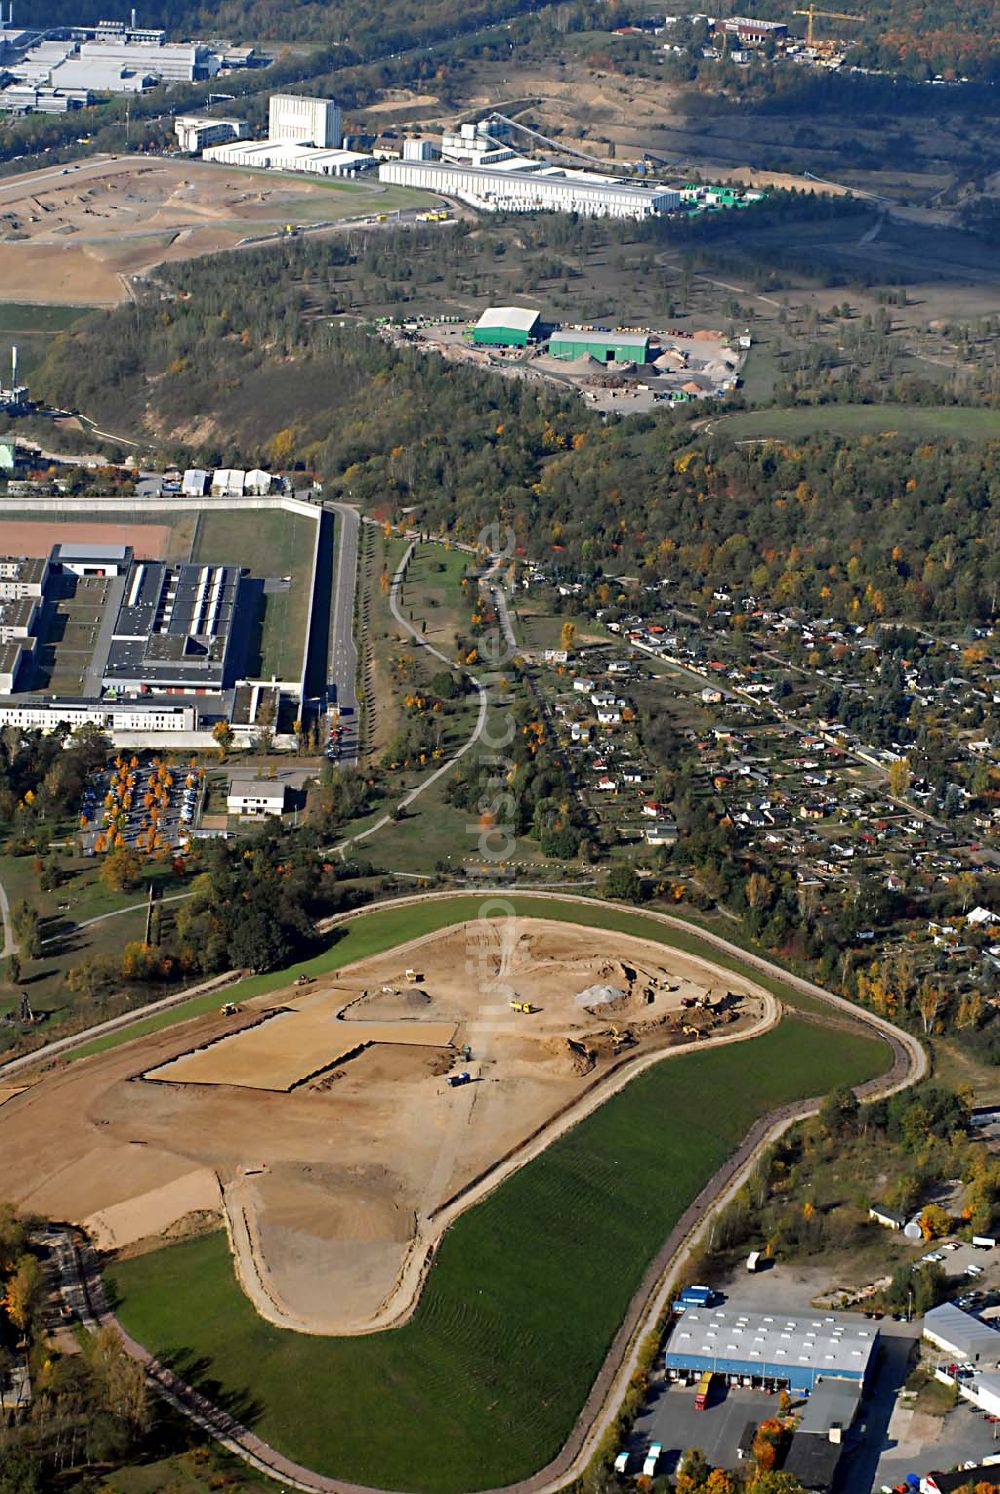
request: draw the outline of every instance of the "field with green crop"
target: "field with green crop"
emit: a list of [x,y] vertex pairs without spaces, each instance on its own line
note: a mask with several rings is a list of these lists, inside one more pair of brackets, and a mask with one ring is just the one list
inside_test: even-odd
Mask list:
[[1000,439],[1000,412],[983,408],[902,406],[891,405],[833,405],[785,409],[774,408],[736,413],[711,422],[712,430],[737,440],[754,439],[795,439],[822,432],[831,432],[848,436],[894,432],[904,436],[932,439],[948,436],[979,440]]
[[127,1331],[200,1382],[220,1387],[228,1404],[247,1406],[255,1431],[289,1456],[329,1475],[396,1490],[468,1491],[502,1484],[533,1472],[552,1458],[567,1437],[645,1268],[692,1197],[730,1154],[760,1114],[789,1101],[873,1077],[887,1066],[888,1052],[878,1041],[789,1017],[770,1033],[744,1044],[687,1054],[650,1069],[459,1220],[445,1237],[413,1319],[399,1330],[352,1339],[320,1339],[279,1330],[261,1321],[235,1282],[225,1236],[217,1233],[117,1264],[111,1274]]

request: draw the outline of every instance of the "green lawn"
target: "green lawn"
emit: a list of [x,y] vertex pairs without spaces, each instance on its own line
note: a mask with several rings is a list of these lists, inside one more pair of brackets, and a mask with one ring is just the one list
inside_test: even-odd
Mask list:
[[91,314],[95,308],[87,306],[44,306],[0,301],[0,382],[7,384],[10,367],[10,344],[17,344],[19,352],[19,376],[29,377],[48,352],[53,337],[77,324]]
[[885,1048],[865,1036],[836,1033],[793,1017],[755,1041],[667,1060],[641,1076],[457,1222],[445,1237],[413,1319],[399,1330],[352,1339],[320,1339],[279,1330],[261,1321],[235,1282],[224,1234],[214,1234],[115,1265],[113,1283],[127,1330],[158,1355],[178,1356],[180,1372],[198,1362],[197,1379],[217,1383],[233,1402],[259,1408],[253,1429],[285,1453],[323,1473],[396,1490],[470,1491],[525,1477],[554,1456],[568,1434],[644,1270],[689,1201],[732,1151],[760,1114],[788,1101],[871,1078],[887,1065]]
[[[709,959],[720,967],[748,976],[780,997],[786,1003],[809,1012],[827,1010],[819,1000],[800,993],[781,980],[745,968],[741,961],[711,947],[692,928],[690,932],[673,929],[641,914],[609,907],[600,901],[579,902],[488,892],[385,908],[376,907],[342,926],[322,953],[283,970],[245,979],[228,989],[230,999],[245,1000],[287,987],[299,973],[322,975],[464,920],[502,916],[508,907],[522,917],[546,918],[635,935]],[[197,998],[132,1025],[126,1030],[95,1039],[67,1056],[74,1061],[209,1011],[219,1002],[218,992]]]
[[235,563],[245,565],[256,578],[293,577],[290,589],[265,596],[260,649],[260,672],[262,677],[295,680],[300,678],[308,617],[312,568],[316,534],[316,519],[283,511],[252,511],[245,513],[231,510],[204,513],[199,524],[194,559],[204,564]]
[[827,405],[807,408],[769,409],[736,413],[712,422],[713,431],[739,440],[757,438],[794,439],[822,432],[850,436],[866,434],[896,433],[905,436],[933,438],[947,436],[975,439],[1000,439],[1000,412],[980,408],[903,406],[899,405]]

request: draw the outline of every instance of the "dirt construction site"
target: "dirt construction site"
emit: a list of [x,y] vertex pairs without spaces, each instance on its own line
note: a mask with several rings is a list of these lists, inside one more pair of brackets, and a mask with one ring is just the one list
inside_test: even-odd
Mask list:
[[245,240],[280,233],[286,225],[309,226],[369,211],[380,192],[379,183],[325,185],[305,179],[237,171],[194,160],[107,157],[0,180],[0,282],[6,300],[38,303],[115,304],[127,295],[123,277],[144,273],[157,264],[230,249]]
[[[520,919],[460,924],[318,979],[237,1004],[65,1066],[52,1066],[0,1107],[0,1195],[23,1209],[83,1226],[104,1250],[133,1250],[225,1221],[244,1288],[263,1317],[311,1333],[358,1333],[405,1318],[418,1295],[429,1252],[452,1218],[650,1064],[686,1047],[753,1036],[778,1019],[778,1004],[767,991],[730,972],[656,943],[559,922]],[[28,1176],[18,1160],[31,1153],[35,1165]]]

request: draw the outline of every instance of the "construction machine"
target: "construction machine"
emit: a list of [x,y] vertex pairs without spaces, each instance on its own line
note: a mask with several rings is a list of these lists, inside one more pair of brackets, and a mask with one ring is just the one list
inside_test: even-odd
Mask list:
[[511,1000],[509,1003],[510,1008],[516,1012],[526,1014],[532,1014],[535,1009],[530,1002],[515,1000]]

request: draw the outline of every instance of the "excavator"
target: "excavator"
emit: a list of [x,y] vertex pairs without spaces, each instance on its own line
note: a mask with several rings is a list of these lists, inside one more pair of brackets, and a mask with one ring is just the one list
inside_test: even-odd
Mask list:
[[534,1013],[535,1009],[530,1002],[515,1000],[511,1000],[509,1003],[510,1008],[516,1012],[529,1015]]

